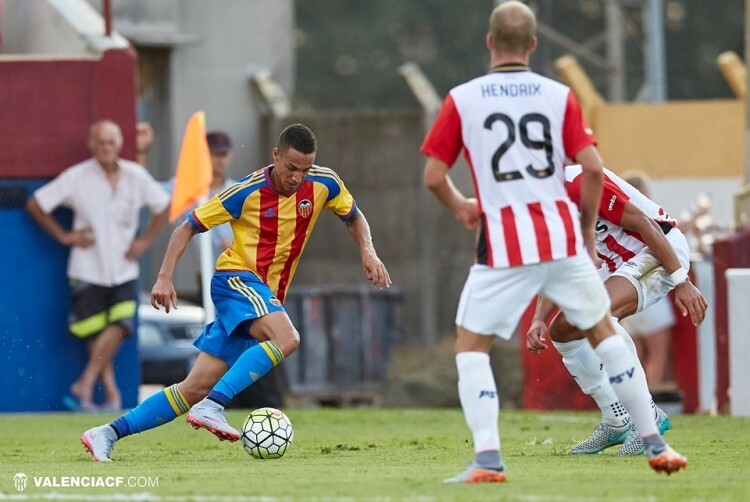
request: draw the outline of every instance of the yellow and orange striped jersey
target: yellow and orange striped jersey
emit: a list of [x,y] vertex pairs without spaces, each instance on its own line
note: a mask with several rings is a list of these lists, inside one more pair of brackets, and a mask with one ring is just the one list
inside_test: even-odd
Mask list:
[[189,222],[200,232],[204,232],[215,226],[229,222],[232,228],[234,240],[231,246],[217,258],[216,271],[251,271],[267,284],[282,303],[297,267],[299,259],[319,215],[323,209],[330,209],[344,221],[352,217],[357,209],[356,203],[342,181],[332,169],[313,165],[296,192],[288,196],[280,194],[270,182],[270,165],[241,179],[194,210],[188,217]]

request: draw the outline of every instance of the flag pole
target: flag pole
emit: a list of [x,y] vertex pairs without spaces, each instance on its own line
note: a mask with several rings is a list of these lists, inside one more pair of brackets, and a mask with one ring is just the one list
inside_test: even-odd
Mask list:
[[[180,153],[172,196],[169,219],[173,222],[197,203],[200,205],[208,200],[212,176],[211,157],[206,139],[205,120],[205,112],[197,111],[190,118],[186,127]],[[210,296],[210,285],[214,267],[211,237],[208,232],[202,232],[199,239],[201,284],[203,306],[207,324],[215,320],[215,309]]]
[[[213,255],[212,239],[209,231],[200,233],[198,237],[199,241],[200,267],[201,281],[202,301],[205,314],[205,324],[215,321],[215,307],[212,301],[210,293],[211,281],[215,264],[215,258]],[[199,204],[203,204],[207,201],[207,197],[203,197],[199,200]]]

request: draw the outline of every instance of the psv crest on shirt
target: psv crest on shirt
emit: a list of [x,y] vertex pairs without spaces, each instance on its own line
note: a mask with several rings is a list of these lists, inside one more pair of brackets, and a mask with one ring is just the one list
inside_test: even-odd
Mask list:
[[304,218],[308,218],[312,214],[313,206],[311,201],[307,199],[303,199],[305,200],[300,201],[297,206],[299,214]]

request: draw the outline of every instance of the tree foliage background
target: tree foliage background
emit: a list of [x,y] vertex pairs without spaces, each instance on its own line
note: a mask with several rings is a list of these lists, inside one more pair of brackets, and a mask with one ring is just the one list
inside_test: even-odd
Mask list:
[[[484,41],[489,13],[494,5],[493,1],[407,0],[382,0],[371,2],[356,0],[296,0],[296,23],[297,67],[295,107],[316,109],[394,107],[413,107],[417,105],[397,70],[405,62],[417,63],[442,96],[454,85],[487,71],[489,60]],[[723,51],[732,50],[744,56],[744,0],[664,0],[669,99],[727,98],[733,96],[716,66],[716,57]],[[605,0],[529,0],[528,4],[536,11],[539,21],[605,57]],[[625,30],[627,100],[635,99],[643,82],[643,63],[642,0],[621,0]],[[554,69],[554,59],[571,52],[541,34],[539,48],[532,58],[532,69],[553,78],[559,78]],[[606,95],[606,70],[578,57],[601,94]]]

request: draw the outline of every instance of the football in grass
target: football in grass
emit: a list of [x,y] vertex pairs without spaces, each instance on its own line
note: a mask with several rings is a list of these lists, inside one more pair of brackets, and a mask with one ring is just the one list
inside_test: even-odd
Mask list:
[[242,427],[241,438],[243,446],[247,453],[257,459],[278,459],[284,455],[293,441],[293,428],[290,420],[284,412],[274,408],[267,407],[255,410],[249,414]]

